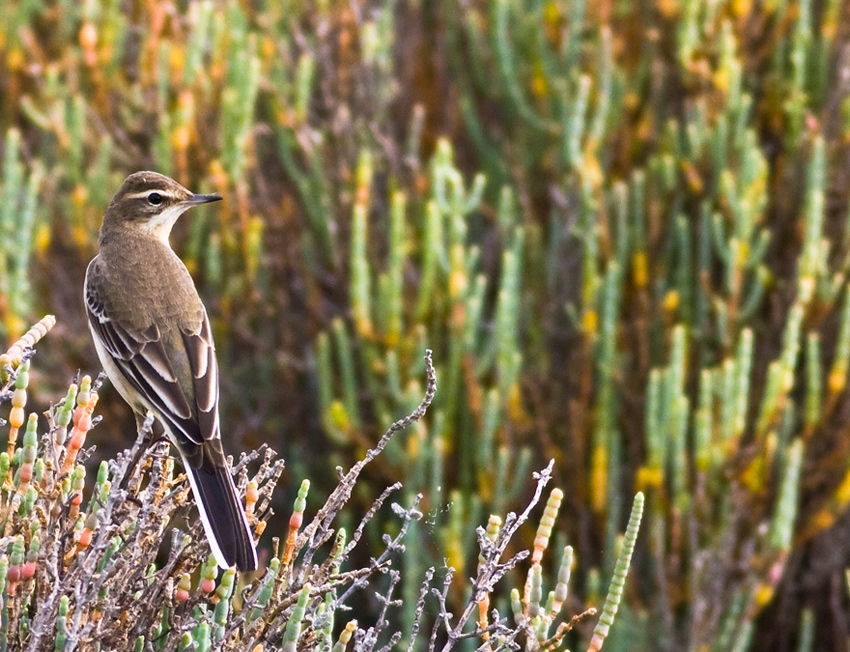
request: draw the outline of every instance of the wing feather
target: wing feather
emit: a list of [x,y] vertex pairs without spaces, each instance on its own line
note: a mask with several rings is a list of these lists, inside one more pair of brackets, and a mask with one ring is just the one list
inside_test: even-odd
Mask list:
[[207,443],[217,442],[219,435],[219,423],[218,406],[219,394],[218,371],[209,319],[204,309],[197,333],[180,330],[193,378],[193,386],[196,404],[198,427],[203,438]]

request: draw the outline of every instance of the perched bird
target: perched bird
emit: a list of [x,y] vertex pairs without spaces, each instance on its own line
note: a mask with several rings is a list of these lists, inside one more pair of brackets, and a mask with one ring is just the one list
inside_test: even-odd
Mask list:
[[139,423],[150,410],[181,455],[211,548],[219,566],[225,568],[233,566],[242,571],[257,569],[257,557],[252,535],[223,452],[218,411],[219,385],[217,364],[208,316],[186,267],[169,245],[170,231],[180,215],[195,205],[222,200],[217,194],[194,194],[175,181],[156,172],[142,171],[127,177],[106,210],[99,236],[99,253],[88,265],[84,288],[84,298],[90,328],[100,361],[112,383],[135,412]]

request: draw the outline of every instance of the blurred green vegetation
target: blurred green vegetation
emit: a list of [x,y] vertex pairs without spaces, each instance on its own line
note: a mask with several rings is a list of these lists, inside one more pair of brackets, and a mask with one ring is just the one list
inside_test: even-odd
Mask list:
[[[477,0],[353,2],[12,0],[4,5],[0,37],[0,130],[3,148],[0,211],[0,329],[11,341],[41,309],[57,313],[67,369],[97,370],[78,296],[104,207],[126,172],[153,168],[198,191],[218,191],[226,200],[179,223],[172,238],[208,302],[222,368],[223,417],[236,447],[267,441],[283,453],[291,486],[308,476],[319,489],[422,397],[422,351],[432,347],[441,387],[427,421],[391,443],[362,498],[366,504],[389,482],[401,478],[409,495],[422,492],[427,521],[411,525],[403,596],[409,625],[420,586],[416,571],[443,560],[468,577],[476,564],[475,526],[519,504],[531,469],[554,457],[556,483],[566,492],[557,534],[576,549],[582,598],[598,605],[599,576],[610,576],[633,492],[647,493],[645,525],[618,620],[604,649],[777,649],[807,640],[813,649],[835,650],[850,634],[845,566],[850,565],[850,409],[846,391],[850,344],[848,145],[850,141],[850,13],[838,0],[655,0]],[[107,446],[128,437],[108,418],[96,431]]]

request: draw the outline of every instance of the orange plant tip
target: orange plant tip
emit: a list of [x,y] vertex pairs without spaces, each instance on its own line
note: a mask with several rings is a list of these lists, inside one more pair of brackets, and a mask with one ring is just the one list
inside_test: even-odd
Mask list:
[[679,295],[678,291],[674,290],[669,290],[664,297],[663,302],[664,309],[668,312],[674,312],[678,307],[680,302],[679,299]]
[[828,388],[830,394],[835,395],[841,392],[844,388],[846,384],[846,373],[837,370],[830,373],[828,380]]
[[13,407],[11,411],[10,410],[9,422],[12,428],[19,428],[23,425],[24,421],[24,407]]
[[657,469],[644,466],[639,469],[636,478],[636,485],[639,490],[643,490],[655,488],[662,486],[664,479],[663,469]]
[[79,544],[80,548],[87,548],[91,543],[93,535],[93,531],[87,528],[82,530],[79,539]]
[[23,565],[22,574],[23,579],[30,579],[34,577],[36,573],[37,567],[36,562],[29,561]]
[[84,433],[91,429],[91,414],[86,410],[81,416],[77,425],[80,432]]
[[774,594],[774,588],[768,585],[761,585],[757,590],[755,594],[755,603],[760,607],[766,606],[771,600]]
[[25,63],[25,58],[20,48],[13,48],[7,56],[7,65],[10,71],[18,71],[22,69]]
[[585,334],[590,335],[595,334],[598,328],[598,316],[595,310],[590,309],[586,309],[582,318],[582,327]]
[[80,30],[79,37],[79,44],[86,50],[90,50],[94,49],[97,43],[97,31],[93,24],[89,22],[85,22]]
[[22,570],[21,566],[17,565],[12,565],[8,567],[7,576],[7,580],[9,581],[10,585],[17,584],[21,580],[22,574]]

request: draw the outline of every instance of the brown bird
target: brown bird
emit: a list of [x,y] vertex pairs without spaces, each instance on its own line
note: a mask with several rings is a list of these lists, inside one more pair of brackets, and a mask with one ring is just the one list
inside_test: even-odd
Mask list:
[[218,409],[219,389],[217,364],[208,316],[186,267],[169,245],[170,231],[180,215],[195,205],[222,200],[217,194],[194,194],[173,180],[158,173],[145,171],[128,176],[107,208],[100,231],[98,255],[89,263],[83,291],[89,324],[99,358],[111,382],[136,413],[139,424],[150,410],[180,453],[212,551],[220,567],[234,567],[242,571],[257,569],[257,556],[251,532],[222,449]]

